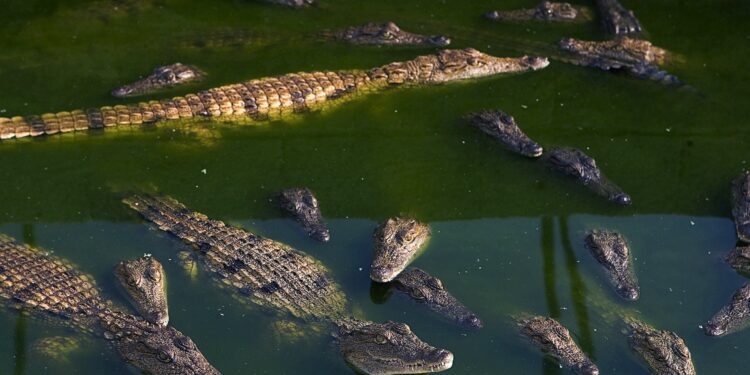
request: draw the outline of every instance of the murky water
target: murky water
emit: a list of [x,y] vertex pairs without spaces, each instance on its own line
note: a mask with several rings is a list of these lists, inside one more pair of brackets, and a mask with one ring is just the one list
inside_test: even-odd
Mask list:
[[[743,67],[750,56],[750,3],[743,1],[623,0],[638,15],[652,41],[677,55],[667,68],[697,89],[693,92],[560,63],[535,73],[441,86],[394,89],[322,111],[252,126],[199,124],[69,135],[0,143],[0,232],[55,252],[94,276],[107,296],[124,304],[110,273],[116,262],[150,252],[164,263],[168,274],[172,324],[193,338],[214,366],[226,374],[351,374],[325,334],[293,342],[278,335],[272,324],[279,318],[258,307],[241,304],[211,283],[208,274],[187,275],[175,261],[180,243],[152,229],[120,202],[123,192],[143,188],[172,195],[197,210],[299,248],[324,261],[347,294],[357,315],[378,321],[405,321],[426,341],[455,352],[454,374],[566,374],[517,338],[508,316],[524,312],[554,316],[563,322],[606,374],[647,374],[630,350],[612,311],[629,307],[650,324],[680,333],[692,351],[699,374],[745,374],[750,331],[710,340],[699,328],[745,280],[723,264],[721,257],[736,243],[728,199],[729,181],[747,167],[749,71]],[[529,7],[534,1],[364,1],[324,0],[319,8],[297,11],[241,0],[194,2],[174,0],[66,1],[1,0],[0,8],[0,117],[119,103],[107,93],[160,65],[178,61],[198,65],[209,74],[207,80],[153,97],[171,96],[231,82],[297,71],[367,68],[431,52],[427,49],[355,47],[324,42],[314,36],[318,30],[391,19],[408,31],[452,36],[455,48],[471,46],[494,55],[546,53],[559,37],[603,38],[598,25],[494,24],[479,17],[488,9]],[[379,221],[401,212],[430,223],[434,234],[426,252],[414,263],[442,279],[449,290],[485,320],[485,329],[465,332],[396,294],[388,297],[368,280],[372,232]],[[130,371],[102,341],[87,340],[68,329],[3,309],[0,313],[0,374],[124,374]],[[618,208],[535,162],[512,155],[462,121],[463,114],[485,108],[500,108],[514,115],[523,129],[542,144],[580,147],[596,158],[606,174],[633,197],[633,207]],[[619,302],[582,243],[585,230],[599,226],[620,230],[630,241],[642,290],[642,298],[632,305]],[[334,233],[330,244],[312,242],[267,199],[275,190],[300,184],[315,190]],[[40,338],[63,335],[82,338],[81,347],[62,362],[43,357],[33,347]]]

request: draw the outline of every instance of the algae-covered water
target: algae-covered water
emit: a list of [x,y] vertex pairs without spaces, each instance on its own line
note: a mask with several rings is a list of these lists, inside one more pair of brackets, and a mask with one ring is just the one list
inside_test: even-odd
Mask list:
[[[0,232],[55,252],[94,276],[108,297],[124,304],[110,273],[117,261],[151,253],[164,263],[168,276],[172,324],[194,339],[211,363],[224,374],[352,374],[326,335],[312,333],[296,341],[280,336],[274,326],[279,318],[260,308],[244,305],[211,283],[207,273],[187,274],[176,261],[181,244],[147,225],[120,202],[124,192],[143,188],[171,195],[198,211],[294,246],[322,260],[346,292],[358,316],[377,321],[405,321],[425,341],[452,351],[456,358],[451,374],[567,374],[519,339],[508,316],[527,312],[558,317],[605,374],[647,374],[630,350],[612,311],[626,307],[654,326],[675,331],[686,340],[700,374],[744,374],[750,345],[750,330],[718,339],[705,337],[699,327],[746,281],[721,261],[736,239],[730,215],[729,182],[747,167],[749,130],[750,2],[739,0],[622,0],[639,16],[651,41],[676,55],[666,68],[695,89],[685,90],[554,61],[547,69],[532,73],[440,86],[393,89],[316,112],[253,125],[195,124],[77,134],[0,142]],[[548,54],[559,38],[605,39],[598,24],[496,24],[480,17],[489,9],[531,7],[535,1],[382,0],[378,1],[321,0],[320,7],[297,11],[248,0],[131,0],[105,1],[1,0],[0,5],[0,118],[121,103],[108,92],[162,65],[178,61],[197,65],[209,74],[206,80],[150,97],[168,97],[228,83],[297,71],[368,68],[434,51],[428,48],[381,48],[343,45],[319,40],[317,31],[391,19],[408,31],[452,36],[454,47],[473,47],[493,55]],[[449,290],[484,319],[485,329],[471,332],[452,325],[398,295],[387,296],[367,278],[376,223],[396,214],[411,215],[432,225],[433,238],[416,265],[441,278]],[[102,341],[85,339],[72,330],[4,309],[0,314],[0,374],[125,374],[131,372]],[[546,146],[577,146],[596,158],[605,173],[633,197],[632,207],[619,208],[547,169],[540,163],[511,154],[461,120],[467,112],[493,107],[512,113],[526,133]],[[619,302],[581,241],[587,229],[615,228],[629,239],[643,293],[637,303]],[[291,186],[308,186],[316,192],[333,233],[331,242],[323,245],[310,239],[268,199],[274,191]],[[41,338],[61,335],[82,338],[79,348],[59,360],[46,357],[35,348]],[[576,1],[591,8],[594,1]]]

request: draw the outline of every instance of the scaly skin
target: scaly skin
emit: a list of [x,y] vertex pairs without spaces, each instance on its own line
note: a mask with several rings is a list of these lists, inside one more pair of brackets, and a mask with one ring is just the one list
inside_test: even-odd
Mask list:
[[673,332],[669,331],[658,330],[640,321],[631,318],[625,321],[629,329],[629,341],[631,348],[643,359],[653,375],[696,375],[691,354],[683,339]]
[[446,318],[451,320],[463,326],[474,328],[481,328],[483,324],[480,318],[467,308],[445,289],[441,280],[418,268],[409,268],[398,275],[393,282],[396,288],[418,302],[427,305],[427,307]]
[[540,145],[528,137],[517,125],[513,117],[504,112],[497,110],[488,110],[468,115],[471,124],[486,134],[496,139],[510,150],[528,157],[538,157],[542,155],[544,149]]
[[195,67],[178,63],[157,67],[150,75],[132,83],[125,85],[115,89],[110,93],[114,96],[122,98],[140,95],[150,94],[163,89],[198,80],[200,80],[205,74]]
[[158,375],[219,375],[220,373],[210,365],[192,341],[174,328],[155,325],[140,318],[114,309],[109,301],[104,301],[90,276],[81,273],[68,264],[40,250],[16,243],[9,237],[0,235],[0,299],[13,306],[35,313],[55,317],[84,332],[91,332],[109,341],[126,362],[149,374]]
[[746,243],[750,243],[750,172],[746,171],[732,182],[732,201],[733,205],[732,214],[734,219],[737,235],[740,240]]
[[747,283],[736,291],[731,298],[730,302],[714,315],[704,327],[705,333],[710,336],[723,336],[735,332],[744,328],[750,323],[750,283]]
[[585,244],[587,248],[598,262],[603,266],[611,283],[617,292],[622,298],[632,301],[638,300],[640,289],[633,270],[632,261],[628,245],[623,236],[617,232],[605,230],[593,230],[585,237]]
[[[196,255],[201,259],[211,274],[218,278],[231,289],[238,291],[242,297],[256,303],[310,322],[327,322],[333,326],[342,352],[349,363],[364,373],[376,375],[432,372],[445,370],[452,365],[452,354],[425,344],[409,331],[402,329],[406,325],[398,325],[399,329],[393,328],[395,323],[381,324],[359,321],[348,317],[346,297],[321,263],[310,256],[283,244],[209,218],[202,214],[191,211],[178,202],[170,198],[143,196],[133,196],[124,202],[162,230],[168,232],[194,247]],[[436,356],[438,350],[442,355]]]
[[374,254],[371,266],[370,278],[374,281],[382,283],[391,281],[406,268],[430,237],[430,230],[428,226],[413,219],[395,217],[387,220],[379,225],[374,234]]
[[450,44],[450,38],[443,36],[428,36],[407,32],[402,30],[394,23],[389,21],[381,24],[377,23],[368,23],[364,25],[351,27],[343,30],[332,32],[327,32],[322,35],[330,38],[355,44],[390,45],[432,46],[444,47]]
[[307,188],[292,188],[281,191],[278,195],[278,197],[281,208],[293,215],[297,221],[301,224],[310,237],[322,242],[328,242],[330,239],[330,232],[323,219],[318,202],[312,191]]
[[330,72],[295,73],[218,87],[182,97],[111,107],[46,114],[39,116],[0,118],[0,139],[21,138],[117,126],[157,123],[162,121],[194,118],[228,120],[255,119],[297,110],[307,110],[346,96],[377,91],[392,85],[410,84],[414,85],[443,83],[489,76],[505,73],[517,73],[542,69],[550,63],[547,59],[538,57],[499,58],[484,54],[473,49],[458,50],[444,50],[432,55],[421,56],[409,61],[392,63],[366,71],[361,70]]
[[140,315],[150,322],[162,326],[167,326],[169,319],[168,306],[166,292],[166,279],[162,264],[148,255],[138,259],[120,262],[115,269],[115,274],[120,284],[127,293],[130,300]]
[[597,68],[607,71],[624,70],[639,78],[652,80],[670,85],[681,85],[680,80],[675,76],[659,68],[669,57],[669,53],[665,50],[656,46],[645,40],[623,37],[612,40],[602,41],[584,41],[571,38],[562,39],[559,44],[560,48],[572,55],[565,60],[574,64]]
[[737,246],[726,256],[725,261],[733,268],[738,272],[746,275],[750,275],[750,246]]
[[534,8],[530,9],[523,9],[507,11],[491,11],[485,14],[486,18],[496,21],[527,21],[531,20],[550,21],[573,21],[580,17],[580,11],[568,3],[564,3],[543,1]]
[[316,4],[316,0],[263,0],[264,2],[280,5],[297,8],[301,8],[309,6]]
[[631,204],[631,198],[617,186],[608,180],[601,172],[592,158],[585,154],[580,150],[573,148],[557,148],[547,153],[546,161],[549,166],[562,174],[575,178],[595,192],[611,201],[621,205],[627,205]]
[[597,5],[603,26],[607,32],[613,35],[620,36],[640,33],[642,28],[640,23],[632,11],[628,10],[621,5],[618,0],[596,0]]
[[530,318],[522,318],[517,320],[517,324],[522,335],[526,337],[530,342],[544,352],[558,360],[563,367],[570,369],[575,373],[581,375],[599,375],[599,368],[588,358],[573,340],[568,330],[558,322],[551,318],[539,316],[535,316]]

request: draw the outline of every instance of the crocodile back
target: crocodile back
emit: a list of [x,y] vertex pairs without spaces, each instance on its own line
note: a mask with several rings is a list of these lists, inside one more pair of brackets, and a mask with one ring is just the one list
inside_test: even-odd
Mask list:
[[127,204],[161,229],[192,245],[211,273],[224,283],[256,303],[289,313],[302,319],[333,320],[341,318],[346,311],[346,299],[339,287],[329,276],[326,268],[318,261],[306,254],[281,243],[252,234],[242,229],[230,226],[218,220],[212,220],[200,213],[191,211],[175,200],[167,197],[134,196],[124,200]]

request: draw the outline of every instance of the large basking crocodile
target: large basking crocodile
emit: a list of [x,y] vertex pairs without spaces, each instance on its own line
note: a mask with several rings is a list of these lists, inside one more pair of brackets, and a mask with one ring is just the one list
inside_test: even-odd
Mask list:
[[373,235],[374,245],[374,252],[371,266],[370,277],[373,281],[383,283],[392,281],[400,273],[415,259],[419,252],[430,238],[431,232],[429,226],[414,219],[398,217],[394,217],[386,220],[377,227]]
[[631,204],[631,199],[629,195],[605,177],[596,164],[595,160],[578,149],[572,148],[556,148],[546,154],[546,162],[552,168],[565,175],[575,178],[593,191],[609,200],[621,205],[627,205]]
[[335,99],[359,93],[372,92],[394,85],[411,84],[433,84],[489,76],[504,73],[522,72],[542,69],[550,63],[547,59],[539,57],[499,58],[485,54],[473,49],[443,50],[435,54],[420,56],[412,60],[392,63],[365,71],[361,70],[328,72],[296,73],[223,86],[180,97],[158,101],[143,102],[135,104],[46,114],[39,116],[0,118],[0,139],[4,139],[79,131],[109,127],[153,123],[168,120],[189,119],[195,117],[206,119],[244,119],[261,118],[286,111],[305,110]]
[[404,323],[377,323],[362,321],[351,318],[346,309],[346,297],[335,282],[331,279],[323,265],[313,258],[284,244],[264,238],[190,210],[178,202],[170,198],[143,196],[134,196],[124,200],[128,205],[161,229],[175,236],[194,247],[196,256],[200,258],[211,273],[222,282],[239,293],[241,297],[304,321],[326,323],[334,327],[334,335],[345,358],[353,367],[368,374],[405,374],[444,371],[452,366],[453,356],[450,352],[430,346],[419,339]]
[[45,316],[51,316],[84,332],[90,332],[109,341],[124,361],[147,373],[155,375],[220,375],[218,371],[211,366],[190,338],[171,327],[162,327],[114,308],[110,302],[103,299],[91,277],[78,271],[70,265],[38,249],[16,243],[9,237],[0,234],[0,299],[12,306]]
[[616,232],[607,230],[593,230],[585,237],[585,245],[594,257],[604,268],[608,278],[618,294],[623,298],[632,301],[639,299],[640,289],[633,270],[631,254],[627,243],[622,235]]
[[392,45],[427,46],[446,47],[451,41],[449,37],[440,35],[434,36],[429,36],[408,32],[403,30],[393,22],[389,22],[382,23],[368,23],[364,25],[350,27],[342,30],[331,32],[325,32],[322,36],[337,40],[355,44]]

